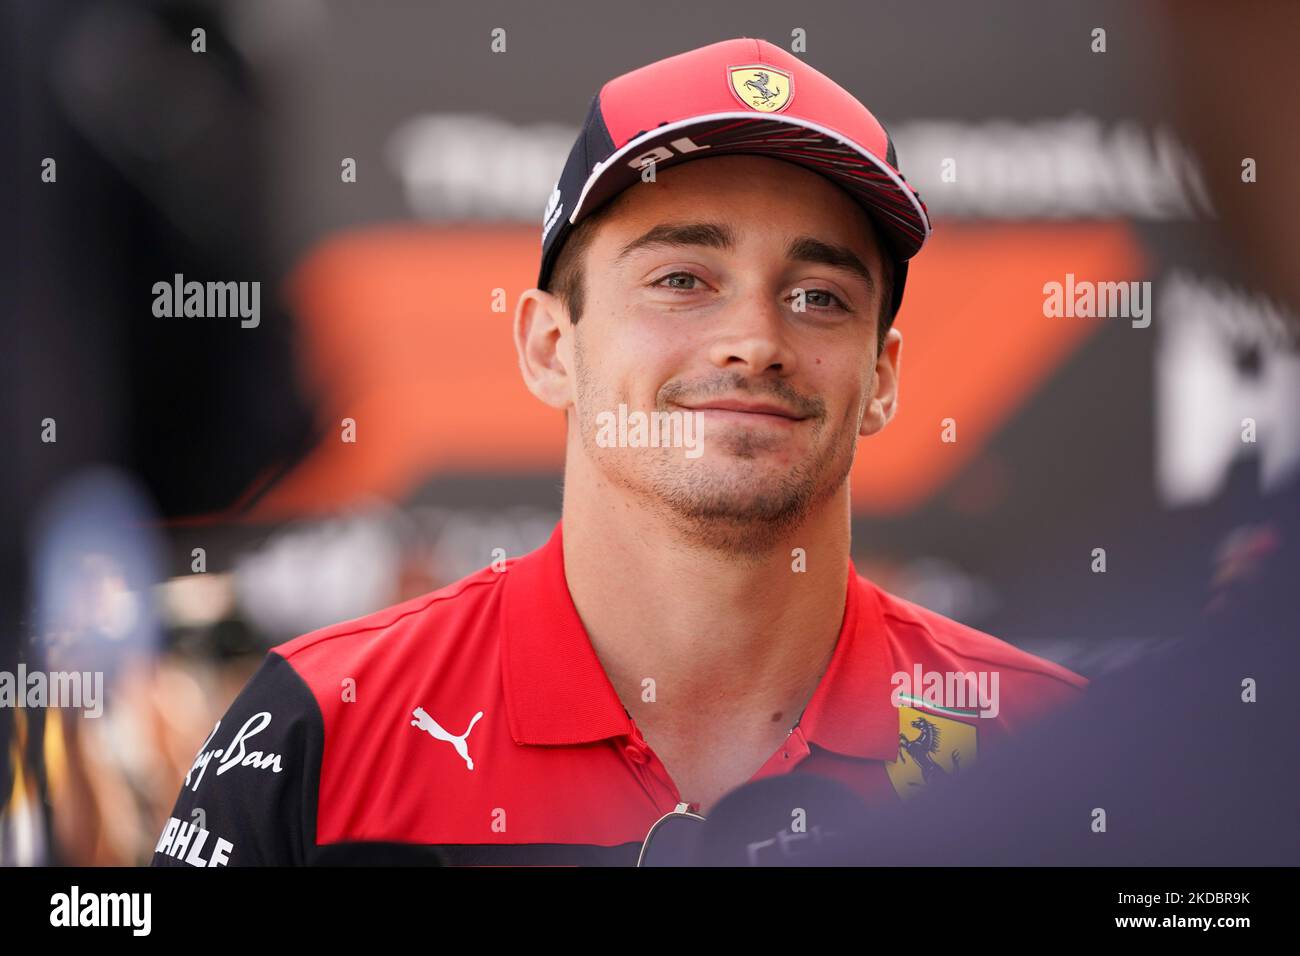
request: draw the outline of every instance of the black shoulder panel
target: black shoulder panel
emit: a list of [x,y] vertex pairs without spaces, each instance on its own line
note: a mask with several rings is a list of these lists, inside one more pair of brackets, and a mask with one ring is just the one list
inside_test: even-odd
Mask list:
[[155,848],[152,866],[304,865],[311,862],[315,853],[316,815],[324,737],[323,717],[310,688],[282,656],[270,652],[197,752],[170,817]]

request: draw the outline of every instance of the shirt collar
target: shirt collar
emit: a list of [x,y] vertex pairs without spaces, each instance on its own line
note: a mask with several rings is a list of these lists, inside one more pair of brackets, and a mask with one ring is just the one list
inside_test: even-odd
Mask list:
[[631,721],[597,657],[570,596],[564,571],[561,526],[558,522],[546,545],[510,564],[506,572],[503,613],[502,672],[510,730],[515,741],[521,744],[562,745],[585,743],[631,733]]
[[[571,598],[564,573],[561,523],[557,524],[546,545],[510,564],[504,589],[502,671],[510,731],[516,743],[535,745],[573,745],[632,733],[632,723],[600,663]],[[799,721],[799,730],[809,742],[842,754],[866,759],[891,760],[897,756],[898,715],[890,700],[892,665],[885,626],[873,585],[858,576],[850,560],[844,619],[832,659]]]
[[891,702],[893,663],[888,634],[875,585],[859,576],[850,559],[844,618],[832,660],[799,721],[799,728],[807,741],[838,753],[865,759],[892,761],[898,757],[899,711]]

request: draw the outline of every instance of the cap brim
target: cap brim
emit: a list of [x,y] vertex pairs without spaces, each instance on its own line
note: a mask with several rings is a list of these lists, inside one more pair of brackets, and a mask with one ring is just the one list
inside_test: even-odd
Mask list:
[[[664,124],[629,141],[593,170],[567,220],[573,225],[641,178],[641,169],[633,160],[659,148],[667,153],[656,168],[664,168],[702,158],[732,154],[762,155],[791,162],[826,176],[853,196],[871,217],[897,260],[908,260],[919,251],[932,231],[928,215],[918,195],[889,163],[836,132],[795,116],[735,111],[695,117],[675,123]],[[669,145],[685,137],[697,148],[684,151]]]

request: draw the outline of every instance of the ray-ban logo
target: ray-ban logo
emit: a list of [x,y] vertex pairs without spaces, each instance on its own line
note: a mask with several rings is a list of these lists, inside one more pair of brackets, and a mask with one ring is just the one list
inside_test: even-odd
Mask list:
[[212,759],[220,759],[215,774],[220,777],[235,767],[250,767],[278,774],[282,772],[281,754],[259,750],[248,750],[248,742],[268,727],[273,719],[271,713],[262,711],[247,719],[226,747],[209,750],[207,745],[212,742],[221,726],[222,721],[218,720],[212,732],[201,748],[185,778],[185,784],[197,791]]

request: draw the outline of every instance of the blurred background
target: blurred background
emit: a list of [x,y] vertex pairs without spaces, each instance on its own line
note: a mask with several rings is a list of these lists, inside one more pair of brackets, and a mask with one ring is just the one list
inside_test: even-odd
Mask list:
[[[786,46],[803,30],[802,58],[859,96],[893,133],[903,171],[929,204],[936,235],[912,266],[898,326],[906,342],[899,414],[884,433],[861,444],[852,480],[855,563],[886,589],[1096,678],[1192,630],[1229,583],[1294,556],[1300,498],[1300,273],[1294,267],[1300,160],[1295,3],[837,2],[616,3],[469,3],[260,0],[202,2],[6,2],[0,38],[12,165],[5,179],[5,448],[0,507],[0,671],[102,671],[103,711],[0,705],[0,863],[124,865],[146,862],[197,748],[271,645],[422,593],[545,541],[559,515],[563,422],[521,384],[509,332],[515,300],[537,277],[542,210],[593,93],[609,78],[662,57],[738,35]],[[1076,280],[1152,282],[1153,320],[1043,317],[1043,284]],[[185,280],[261,282],[261,321],[155,316],[153,283]],[[960,420],[956,445],[935,441],[939,420]],[[1094,548],[1106,549],[1107,573],[1093,573]],[[1256,421],[1256,440],[1242,441],[1242,419]]]

